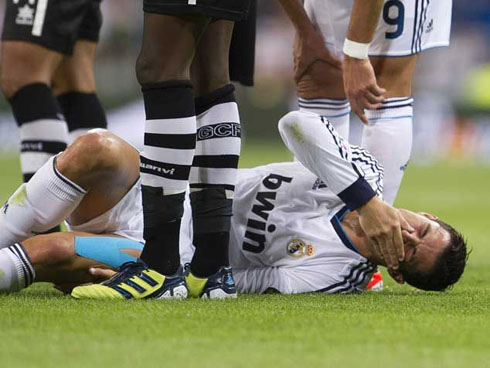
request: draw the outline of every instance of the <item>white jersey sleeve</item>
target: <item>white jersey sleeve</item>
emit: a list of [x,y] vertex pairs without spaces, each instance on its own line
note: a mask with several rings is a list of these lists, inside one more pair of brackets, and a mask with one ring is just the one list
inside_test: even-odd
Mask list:
[[326,118],[316,114],[307,112],[294,111],[287,114],[279,121],[279,130],[284,143],[303,165],[320,178],[352,211],[363,205],[376,194],[365,178],[361,168],[353,161],[351,147],[335,130]]

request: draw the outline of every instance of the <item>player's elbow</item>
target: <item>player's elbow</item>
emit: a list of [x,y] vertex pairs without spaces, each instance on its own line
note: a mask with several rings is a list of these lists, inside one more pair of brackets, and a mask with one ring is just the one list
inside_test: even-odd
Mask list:
[[309,140],[308,132],[304,130],[305,113],[298,111],[293,111],[288,113],[283,117],[279,121],[278,126],[279,132],[285,144],[292,150],[291,145],[301,144]]
[[278,123],[278,129],[281,134],[286,134],[295,128],[300,120],[300,116],[301,112],[297,111],[293,111],[288,113],[281,118]]

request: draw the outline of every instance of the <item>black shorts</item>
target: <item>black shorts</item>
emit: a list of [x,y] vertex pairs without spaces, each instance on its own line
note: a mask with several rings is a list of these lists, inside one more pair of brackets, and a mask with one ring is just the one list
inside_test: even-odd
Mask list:
[[235,23],[230,48],[229,62],[230,72],[230,77],[231,81],[239,82],[245,86],[254,86],[255,54],[256,28],[256,0],[251,0],[249,12],[247,19]]
[[246,18],[250,0],[143,0],[143,7],[145,12],[151,13],[171,15],[196,14],[208,17],[219,19],[238,21]]
[[100,8],[100,0],[20,0],[16,3],[9,0],[6,7],[2,40],[26,41],[40,45],[63,54],[71,55],[76,41],[80,39],[97,42],[99,38],[99,34],[102,23],[102,16]]

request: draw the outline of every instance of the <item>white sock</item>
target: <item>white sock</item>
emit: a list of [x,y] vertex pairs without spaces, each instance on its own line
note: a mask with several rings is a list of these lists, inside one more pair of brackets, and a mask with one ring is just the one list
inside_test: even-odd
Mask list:
[[30,179],[37,170],[51,157],[65,150],[68,137],[68,132],[66,122],[62,120],[52,119],[46,119],[23,124],[20,128],[21,146],[21,167],[26,182]]
[[401,98],[391,98],[384,101],[382,108],[375,110],[367,110],[366,115],[369,121],[369,125],[364,126],[361,146],[371,152],[374,156],[384,167],[384,188],[383,197],[386,202],[390,204],[394,202],[410,157],[412,142],[413,98],[409,97],[403,97]]
[[34,282],[35,276],[35,272],[27,254],[24,249],[20,244],[16,244],[0,250],[0,272],[2,276],[0,279],[0,293],[8,293],[20,291],[22,289],[27,287]]
[[301,112],[313,112],[327,118],[334,127],[339,135],[349,141],[350,117],[351,110],[349,102],[347,99],[328,99],[324,98],[308,99],[299,98],[298,101]]
[[52,157],[37,172],[28,183],[22,184],[8,200],[0,211],[0,249],[48,230],[62,222],[78,205],[86,193],[85,190],[62,175],[56,168],[56,157]]

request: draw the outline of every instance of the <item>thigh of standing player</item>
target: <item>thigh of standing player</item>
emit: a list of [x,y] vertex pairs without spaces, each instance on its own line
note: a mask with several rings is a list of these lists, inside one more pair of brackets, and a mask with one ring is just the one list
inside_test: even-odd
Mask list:
[[[80,38],[90,40],[97,39],[101,20],[94,21],[85,19],[88,7],[100,4],[97,0],[73,0],[67,5],[63,0],[39,0],[35,1],[7,1],[2,40],[2,82],[4,93],[8,99],[22,87],[30,83],[41,82],[50,85],[57,69],[64,57],[72,55],[76,41]],[[97,36],[93,35],[96,31]]]
[[[14,116],[20,128],[21,144],[21,164],[25,182],[53,155],[63,150],[68,141],[67,122],[70,127],[79,119],[90,121],[91,127],[106,127],[104,114],[97,99],[93,93],[95,86],[92,67],[87,65],[93,63],[93,53],[101,25],[100,0],[75,0],[68,2],[61,0],[43,0],[29,1],[20,0],[7,2],[2,39],[2,61],[0,79],[2,91],[11,104]],[[71,113],[75,104],[70,98],[56,100],[51,88],[54,78],[62,88],[58,88],[58,94],[76,91],[90,90],[90,96],[82,101],[75,101],[81,111],[90,111],[89,117],[77,117],[77,113]],[[79,46],[78,39],[93,43],[90,47]],[[73,63],[73,57],[80,59],[77,63]],[[86,66],[81,68],[83,60]],[[76,72],[74,66],[79,68]]]
[[[376,75],[378,85],[386,90],[386,100],[379,108],[365,111],[369,121],[363,130],[362,145],[374,154],[385,168],[385,200],[390,203],[394,201],[410,156],[412,136],[413,99],[411,97],[411,85],[418,52],[435,47],[447,46],[449,42],[451,11],[451,0],[447,0],[436,2],[408,0],[385,0],[375,36],[369,50],[370,59]],[[344,0],[306,0],[305,7],[313,22],[316,23],[324,38],[328,50],[339,57],[343,57],[342,50],[351,14],[351,2]],[[346,102],[341,78],[337,78],[331,93],[320,84],[306,83],[311,86],[309,93],[304,81],[299,95],[302,108],[315,107],[316,111],[329,117],[335,126],[348,125],[348,114],[339,116],[340,107]],[[308,100],[314,97],[326,97],[326,100],[312,102]],[[313,65],[312,72],[319,68],[328,68],[328,65]]]

